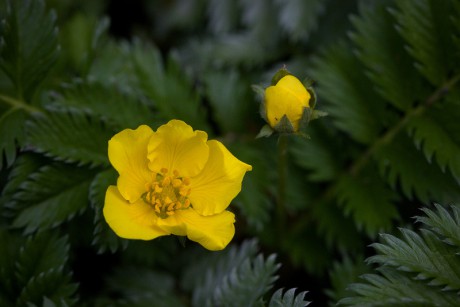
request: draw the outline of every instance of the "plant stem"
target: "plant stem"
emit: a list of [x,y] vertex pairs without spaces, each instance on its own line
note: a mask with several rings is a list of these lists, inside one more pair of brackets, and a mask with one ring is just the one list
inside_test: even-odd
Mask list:
[[0,93],[0,101],[2,101],[8,104],[13,108],[22,109],[28,112],[29,113],[40,113],[43,112],[39,109],[33,106],[26,104],[24,101],[13,98],[8,96],[2,95]]
[[278,183],[277,212],[277,216],[278,224],[280,231],[284,226],[284,219],[286,212],[286,208],[285,204],[286,198],[287,169],[287,154],[288,136],[280,133],[278,140]]

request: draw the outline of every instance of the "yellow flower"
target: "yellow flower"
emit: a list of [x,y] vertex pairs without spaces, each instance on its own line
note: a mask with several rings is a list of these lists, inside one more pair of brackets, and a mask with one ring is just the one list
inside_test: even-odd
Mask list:
[[136,130],[126,129],[115,135],[109,142],[108,154],[110,162],[119,174],[116,186],[111,186],[107,189],[103,213],[108,224],[118,236],[129,239],[151,240],[157,237],[171,234],[185,236],[210,250],[221,250],[230,242],[234,235],[234,214],[226,210],[232,200],[240,192],[243,176],[253,168],[234,157],[223,144],[215,140],[208,140],[205,132],[194,129],[182,121],[173,120],[158,128],[156,132],[146,125],[139,126]]
[[309,103],[311,96],[303,84],[295,77],[288,74],[281,78],[276,84],[265,89],[265,109],[267,122],[273,129],[277,130],[277,125],[285,115],[296,133],[299,129],[299,123],[301,120],[305,109],[310,107]]

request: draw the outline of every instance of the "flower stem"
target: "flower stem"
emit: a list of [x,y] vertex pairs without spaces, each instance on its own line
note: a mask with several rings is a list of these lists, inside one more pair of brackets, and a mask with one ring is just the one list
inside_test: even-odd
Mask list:
[[278,225],[281,230],[284,226],[285,208],[286,195],[287,169],[287,160],[288,136],[280,133],[278,141],[278,180],[277,215]]

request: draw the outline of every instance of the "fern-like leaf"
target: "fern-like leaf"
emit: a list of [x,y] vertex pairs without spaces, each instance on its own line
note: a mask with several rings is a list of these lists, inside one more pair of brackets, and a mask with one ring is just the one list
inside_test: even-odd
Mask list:
[[385,114],[383,101],[373,90],[372,84],[361,72],[363,68],[358,60],[348,50],[352,47],[343,41],[327,49],[322,57],[314,58],[312,77],[318,81],[317,93],[322,99],[324,109],[330,116],[337,128],[348,134],[355,140],[362,143],[369,143],[377,137],[383,127],[382,123],[382,119]]
[[453,11],[452,4],[455,1],[444,1],[440,2],[432,0],[422,0],[420,1],[396,1],[398,8],[391,11],[398,21],[399,25],[398,29],[409,44],[409,52],[418,62],[418,67],[420,71],[433,85],[438,86],[444,82],[449,74],[452,68],[456,66],[453,60],[453,46],[452,35],[453,31],[450,17]]
[[[395,187],[399,181],[403,193],[410,198],[415,196],[424,203],[428,203],[432,201],[452,202],[460,197],[460,193],[458,185],[451,176],[447,176],[434,164],[429,164],[423,156],[411,142],[410,138],[402,134],[400,134],[393,139],[392,144],[384,146],[376,154],[381,172],[386,178],[391,186]],[[419,179],[424,177],[424,181]]]
[[352,20],[356,32],[351,33],[352,39],[359,48],[357,55],[367,68],[369,77],[373,82],[380,94],[389,102],[401,110],[406,110],[411,107],[416,100],[423,93],[421,79],[417,71],[413,69],[413,60],[407,53],[404,47],[406,44],[394,27],[395,21],[388,11],[387,6],[389,1],[380,1],[376,3],[361,3],[359,17],[353,15]]
[[451,206],[452,214],[451,216],[447,210],[439,204],[435,204],[436,212],[426,208],[420,209],[428,216],[420,216],[416,217],[417,222],[420,222],[429,227],[435,232],[439,235],[443,237],[443,241],[451,245],[460,246],[460,207],[456,206]]
[[311,302],[303,300],[308,291],[301,292],[295,295],[296,287],[288,290],[283,293],[283,289],[279,289],[275,292],[273,294],[270,300],[268,307],[301,307],[308,306]]
[[[422,211],[427,213],[427,217],[417,217],[428,229],[422,229],[417,232],[407,229],[401,229],[402,239],[386,233],[382,235],[383,242],[372,244],[378,254],[369,258],[368,262],[380,265],[376,273],[363,276],[365,282],[350,285],[350,290],[356,294],[341,300],[339,304],[350,306],[383,306],[387,305],[410,306],[458,306],[458,292],[460,288],[460,262],[458,256],[459,245],[457,241],[445,239],[458,231],[458,208],[453,208],[453,215],[437,205],[437,213],[426,208]],[[441,221],[444,225],[440,226]]]
[[398,213],[395,207],[394,203],[397,198],[397,194],[392,191],[373,171],[359,176],[343,175],[339,180],[337,187],[337,192],[339,201],[344,207],[345,214],[351,214],[353,217],[358,228],[364,228],[369,237],[375,236],[377,232],[390,228],[392,221],[398,217]]
[[89,165],[90,167],[101,166],[107,166],[109,163],[107,156],[107,142],[113,136],[113,132],[106,127],[98,118],[93,118],[85,113],[69,110],[67,112],[63,111],[53,111],[45,115],[36,116],[29,124],[27,128],[27,141],[32,150],[39,153],[43,153],[59,161],[71,162],[75,162],[81,165]]
[[16,158],[17,154],[17,148],[23,145],[25,137],[24,125],[27,115],[24,110],[18,109],[11,109],[0,115],[0,135],[2,136],[0,139],[0,170],[4,167],[3,162],[6,161],[6,167],[10,167],[14,162]]
[[58,52],[57,31],[55,24],[56,17],[54,12],[48,13],[45,8],[44,0],[23,0],[13,1],[7,0],[7,15],[0,27],[0,37],[2,38],[0,46],[0,67],[10,79],[14,85],[16,90],[16,98],[30,102],[36,88],[43,80],[56,60]]
[[53,227],[73,217],[87,208],[88,200],[88,188],[95,173],[84,169],[78,169],[65,165],[58,165],[48,165],[41,168],[36,172],[31,174],[19,187],[8,206],[12,210],[16,211],[16,216],[12,224],[13,227],[21,228],[25,227],[24,232],[30,233],[40,229],[45,229]]

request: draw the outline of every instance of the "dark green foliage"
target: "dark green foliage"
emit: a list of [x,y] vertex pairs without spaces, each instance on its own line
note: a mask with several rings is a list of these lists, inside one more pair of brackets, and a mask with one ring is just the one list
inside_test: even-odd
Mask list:
[[[383,242],[372,244],[378,254],[369,258],[367,262],[379,265],[378,272],[374,274],[368,274],[363,276],[365,283],[350,284],[350,289],[354,294],[340,301],[340,304],[350,306],[385,306],[391,304],[401,306],[458,306],[458,296],[460,272],[460,262],[458,256],[459,245],[454,241],[445,239],[446,234],[450,236],[453,232],[458,232],[458,206],[451,206],[452,213],[436,204],[436,211],[426,208],[422,210],[428,215],[417,217],[418,221],[422,222],[424,227],[417,232],[407,229],[401,229],[402,239],[386,233],[382,235]],[[443,226],[438,225],[442,220]]]
[[0,67],[9,78],[15,89],[14,92],[15,98],[26,101],[30,103],[33,95],[37,87],[45,78],[56,59],[58,51],[57,29],[55,24],[56,16],[54,12],[48,12],[45,8],[44,1],[40,0],[36,1],[28,0],[12,1],[6,1],[6,14],[0,28],[0,37],[2,37],[0,47]]
[[[356,306],[397,305],[417,306],[458,305],[460,267],[457,260],[460,249],[460,212],[457,206],[429,208],[431,203],[452,204],[460,200],[460,5],[457,0],[357,1],[323,0],[217,0],[135,1],[128,6],[114,1],[0,0],[0,247],[0,306],[207,306],[306,306],[326,289],[330,302],[314,302],[321,306],[338,302]],[[180,119],[223,143],[236,157],[254,167],[244,178],[242,190],[228,208],[236,215],[234,243],[224,251],[211,253],[191,242],[167,236],[150,241],[130,241],[117,237],[107,224],[102,213],[108,185],[115,185],[118,175],[107,158],[107,142],[118,132],[144,124],[154,129],[172,119]],[[278,137],[254,139],[264,123],[258,111],[260,102],[250,88],[256,83],[262,90],[283,65],[300,79],[311,78],[318,98],[316,108],[329,116],[310,123],[304,132],[309,138],[288,138],[284,202],[280,198],[282,174],[278,168]],[[422,230],[401,229],[402,237],[394,236],[398,228],[405,227],[420,206],[426,215],[415,218]],[[359,283],[356,277],[372,269],[363,267],[362,254],[379,269]],[[366,248],[378,233],[383,233],[381,242]],[[281,271],[274,255],[284,263]]]

